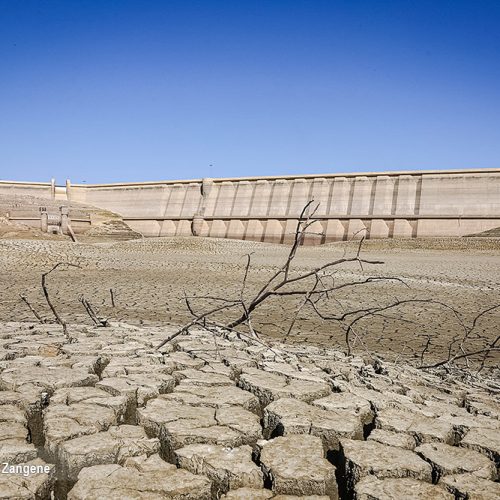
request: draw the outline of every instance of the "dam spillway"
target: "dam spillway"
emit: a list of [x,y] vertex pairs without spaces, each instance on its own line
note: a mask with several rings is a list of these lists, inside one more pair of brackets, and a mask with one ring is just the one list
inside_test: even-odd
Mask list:
[[363,236],[371,238],[458,237],[481,232],[500,226],[500,169],[473,169],[466,170],[415,171],[372,173],[212,179],[106,184],[73,184],[68,180],[63,187],[52,183],[35,183],[0,181],[0,193],[31,195],[61,201],[83,203],[115,212],[134,230],[148,237],[193,235],[281,243],[287,243],[292,240],[299,215],[308,201],[313,200],[319,205],[315,216],[317,220],[309,229],[305,244],[317,244]]

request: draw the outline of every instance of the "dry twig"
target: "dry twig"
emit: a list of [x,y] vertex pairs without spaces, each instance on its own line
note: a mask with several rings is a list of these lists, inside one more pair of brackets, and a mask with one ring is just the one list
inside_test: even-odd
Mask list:
[[75,264],[63,262],[59,262],[52,267],[48,272],[42,274],[41,284],[45,299],[55,318],[57,323],[58,323],[62,326],[64,335],[69,338],[67,330],[67,324],[59,314],[56,309],[51,300],[48,291],[46,281],[47,276],[58,268],[58,267],[63,265],[80,268],[80,266]]

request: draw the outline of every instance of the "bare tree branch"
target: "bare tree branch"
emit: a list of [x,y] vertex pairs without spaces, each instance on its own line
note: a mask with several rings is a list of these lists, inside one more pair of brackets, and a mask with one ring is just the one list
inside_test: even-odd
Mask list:
[[19,296],[28,307],[37,320],[42,324],[46,322],[37,312],[30,303],[25,295],[21,294]]
[[80,301],[84,307],[87,313],[96,326],[102,327],[106,327],[109,326],[108,320],[99,318],[95,311],[94,310],[90,302],[82,295],[80,298]]
[[64,262],[59,262],[52,267],[48,272],[42,274],[41,284],[46,301],[54,316],[57,322],[62,326],[64,335],[69,337],[67,330],[67,324],[58,313],[51,301],[48,291],[46,283],[46,279],[49,274],[56,270],[59,266],[63,266],[63,265],[80,268],[80,265]]

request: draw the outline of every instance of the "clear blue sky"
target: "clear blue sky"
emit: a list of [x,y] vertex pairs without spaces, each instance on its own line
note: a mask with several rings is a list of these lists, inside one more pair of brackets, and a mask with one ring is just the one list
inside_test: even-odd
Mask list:
[[378,170],[500,167],[500,0],[343,0],[178,1],[128,0],[0,0],[0,179],[73,181],[100,182]]

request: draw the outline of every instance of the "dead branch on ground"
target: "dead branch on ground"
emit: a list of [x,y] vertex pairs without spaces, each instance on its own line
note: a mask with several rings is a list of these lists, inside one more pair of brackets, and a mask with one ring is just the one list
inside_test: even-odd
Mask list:
[[43,324],[46,323],[46,320],[42,318],[39,314],[34,308],[28,300],[26,296],[22,294],[19,295],[22,300],[28,307],[32,313],[39,322]]
[[87,313],[95,325],[99,327],[105,327],[109,326],[109,323],[107,319],[100,318],[95,311],[91,303],[82,295],[80,298],[80,301],[84,307]]
[[[192,327],[199,327],[216,335],[221,335],[225,332],[234,332],[241,338],[272,348],[261,337],[261,333],[252,325],[252,318],[256,311],[273,299],[296,297],[298,302],[283,336],[283,341],[291,335],[302,312],[308,308],[319,320],[337,323],[344,329],[346,352],[352,356],[354,343],[360,344],[370,357],[377,359],[367,347],[359,327],[362,321],[377,318],[393,321],[414,322],[403,317],[404,312],[416,307],[435,307],[452,315],[462,332],[454,337],[448,346],[448,355],[446,359],[433,363],[424,364],[424,358],[429,354],[433,339],[429,335],[419,357],[415,348],[405,344],[421,362],[419,368],[424,369],[453,366],[457,361],[464,361],[469,370],[472,358],[481,356],[478,372],[482,370],[490,354],[499,350],[500,337],[480,349],[471,349],[469,345],[479,320],[487,313],[497,309],[500,305],[493,306],[479,313],[468,326],[459,312],[446,303],[430,298],[394,299],[391,303],[373,306],[357,307],[346,310],[338,298],[339,292],[380,283],[394,283],[409,287],[402,278],[391,276],[374,276],[337,283],[337,270],[340,266],[351,263],[357,264],[363,272],[365,265],[381,265],[383,261],[362,258],[361,253],[365,236],[360,237],[355,255],[347,256],[347,247],[341,257],[310,270],[302,271],[293,266],[299,247],[303,244],[311,225],[318,221],[314,217],[319,207],[311,200],[304,206],[299,217],[291,246],[284,263],[274,271],[270,278],[253,294],[248,289],[248,280],[251,270],[251,254],[246,255],[246,262],[238,297],[234,299],[209,295],[183,297],[192,320],[160,343],[158,349],[180,335],[187,334]],[[199,312],[192,302],[198,300],[210,301],[220,304],[206,311]],[[230,314],[238,315],[228,322],[215,318],[222,313]],[[486,339],[477,335],[473,340],[485,343]],[[333,305],[341,311],[336,313],[331,312]]]
[[[371,264],[375,265],[384,263],[380,261],[363,259],[360,255],[363,238],[361,239],[354,257],[348,257],[344,254],[342,258],[329,262],[309,271],[299,272],[293,272],[292,265],[298,250],[308,233],[308,228],[316,221],[314,217],[319,205],[315,205],[312,199],[304,207],[301,212],[294,235],[293,241],[285,261],[250,299],[245,299],[246,286],[251,266],[251,254],[247,255],[247,260],[240,290],[239,298],[233,300],[219,297],[207,296],[189,297],[185,295],[184,299],[188,310],[194,319],[160,343],[156,348],[160,348],[178,336],[188,332],[190,328],[196,326],[207,327],[207,325],[216,326],[231,331],[235,331],[240,335],[246,335],[256,341],[261,342],[258,331],[252,326],[252,314],[270,298],[292,296],[305,297],[303,307],[308,303],[312,296],[326,296],[339,289],[349,286],[355,286],[355,282],[348,285],[337,285],[329,271],[345,263]],[[196,312],[190,301],[194,299],[207,299],[218,302],[223,302],[223,304],[200,314]],[[239,309],[239,315],[234,319],[224,324],[213,321],[213,316],[223,311],[228,312]],[[369,283],[398,278],[370,277],[361,283]],[[300,307],[295,315],[288,332],[289,335],[300,311]],[[325,281],[328,277],[332,277],[332,286],[325,286]],[[247,333],[235,329],[243,325],[248,329]],[[295,286],[304,286],[304,289],[296,290]],[[313,287],[308,283],[314,281]]]
[[62,326],[64,335],[69,339],[70,337],[67,330],[67,325],[63,318],[59,314],[56,309],[51,300],[48,291],[46,281],[47,276],[61,266],[65,265],[68,266],[80,268],[80,265],[64,262],[59,262],[52,267],[48,272],[42,274],[41,284],[45,299],[55,318],[56,322]]

